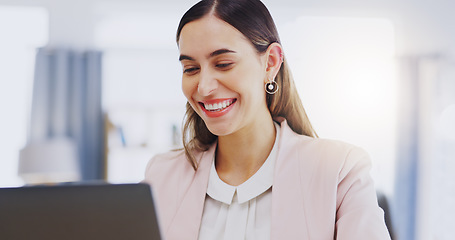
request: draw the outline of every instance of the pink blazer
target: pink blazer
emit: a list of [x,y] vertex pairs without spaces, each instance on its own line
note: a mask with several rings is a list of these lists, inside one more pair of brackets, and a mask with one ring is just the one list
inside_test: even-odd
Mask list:
[[[373,182],[369,174],[371,165],[368,155],[362,150],[354,146],[332,140],[316,139],[294,133],[284,119],[281,123],[280,139],[272,189],[272,216],[271,239],[290,239],[327,240],[331,239],[348,240],[376,240],[390,239],[384,221],[383,211],[378,206]],[[147,167],[144,181],[152,185],[163,237],[168,240],[197,239],[199,231],[210,170],[216,147],[215,143],[208,151],[198,153],[199,167],[197,171],[193,170],[182,151],[171,152],[155,156],[149,163]]]

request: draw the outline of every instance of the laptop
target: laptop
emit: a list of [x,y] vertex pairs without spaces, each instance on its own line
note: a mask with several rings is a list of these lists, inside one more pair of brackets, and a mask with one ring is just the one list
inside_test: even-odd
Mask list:
[[117,240],[156,240],[161,239],[150,187],[146,184],[87,184],[9,188],[0,188],[0,239],[5,240]]

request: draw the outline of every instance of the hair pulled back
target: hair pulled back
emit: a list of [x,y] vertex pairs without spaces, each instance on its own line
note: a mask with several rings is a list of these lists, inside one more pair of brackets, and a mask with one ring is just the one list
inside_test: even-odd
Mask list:
[[[211,14],[231,25],[243,34],[252,44],[258,53],[264,53],[272,43],[281,43],[275,24],[268,10],[262,2],[258,0],[202,0],[189,9],[183,16],[177,29],[176,40],[178,44],[181,32],[184,26],[188,23],[202,18],[207,15]],[[299,96],[298,95],[291,73],[286,61],[284,61],[275,79],[280,88],[275,94],[266,96],[266,102],[272,118],[281,117],[285,118],[293,131],[299,134],[313,137],[317,136],[306,114]],[[216,140],[218,137],[210,132],[202,119],[194,110],[189,103],[187,103],[185,117],[183,127],[183,146],[187,157],[194,169],[197,169],[197,162],[193,153],[195,151],[206,151]]]

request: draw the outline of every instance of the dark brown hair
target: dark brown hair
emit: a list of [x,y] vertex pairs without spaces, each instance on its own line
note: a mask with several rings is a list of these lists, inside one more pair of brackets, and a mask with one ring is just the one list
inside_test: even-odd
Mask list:
[[[177,29],[176,40],[178,44],[181,32],[184,26],[188,23],[202,18],[207,15],[211,14],[231,25],[241,32],[252,44],[259,54],[266,52],[271,43],[277,43],[281,44],[275,24],[268,10],[262,2],[258,0],[202,0],[189,9],[183,16]],[[280,86],[279,91],[272,95],[268,94],[266,98],[268,108],[271,114],[272,118],[281,117],[285,118],[293,131],[299,134],[313,137],[317,137],[306,114],[301,101],[299,97],[290,71],[286,61],[285,60],[275,79],[278,85]],[[193,153],[195,151],[206,151],[210,145],[216,141],[217,137],[210,132],[202,119],[193,109],[189,103],[187,103],[184,123],[183,128],[183,144],[186,156],[192,165],[194,169],[197,169],[197,162]]]

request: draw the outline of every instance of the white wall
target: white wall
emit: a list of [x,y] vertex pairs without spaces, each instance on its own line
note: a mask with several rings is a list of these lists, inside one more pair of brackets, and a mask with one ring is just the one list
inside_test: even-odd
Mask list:
[[[27,126],[27,121],[32,89],[32,81],[34,62],[34,56],[36,48],[46,43],[48,26],[46,9],[38,7],[5,7],[0,5],[0,104],[0,131],[3,137],[0,140],[0,186],[15,186],[23,183],[17,176],[17,160],[19,157],[19,150],[26,144]],[[11,25],[10,22],[15,22],[15,25]]]
[[406,0],[402,1],[386,0],[357,1],[353,0],[343,0],[339,1],[335,0],[309,1],[287,0],[278,1],[268,0],[263,1],[269,5],[273,15],[274,7],[277,13],[288,13],[283,15],[292,18],[303,13],[306,15],[320,15],[385,18],[392,20],[396,26],[397,42],[397,50],[399,55],[431,54],[437,52],[445,52],[450,51],[453,53],[455,49],[455,31],[452,30],[451,23],[455,22],[455,15],[452,13],[455,8],[455,2],[451,1],[439,0],[430,1],[424,0]]
[[[423,0],[406,0],[402,1],[386,0],[357,1],[353,0],[322,0],[318,1],[286,0],[263,0],[274,16],[280,14],[280,18],[276,19],[278,24],[300,15],[317,15],[374,17],[391,19],[395,23],[397,30],[397,51],[399,55],[410,55],[455,52],[455,33],[449,24],[455,22],[455,16],[453,12],[455,5],[455,1],[435,0],[431,1]],[[169,0],[164,3],[160,1],[135,0],[27,0],[0,0],[1,5],[35,5],[47,7],[50,12],[50,43],[56,45],[89,46],[93,44],[93,23],[97,18],[97,14],[108,6],[114,7],[119,6],[125,9],[140,9],[158,14],[167,13],[181,15],[186,9],[197,1],[179,0]],[[174,23],[163,21],[162,24],[169,24],[172,28],[176,27]]]

